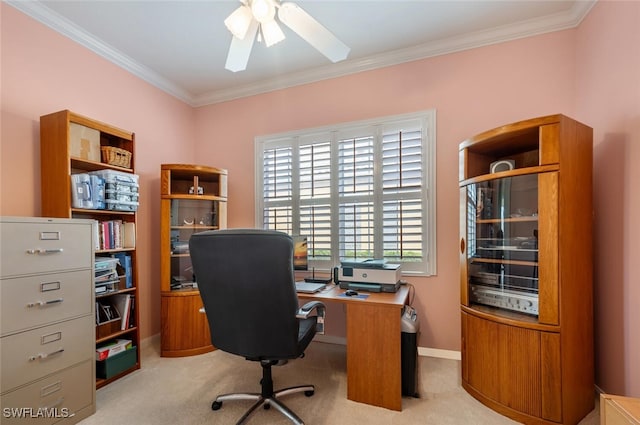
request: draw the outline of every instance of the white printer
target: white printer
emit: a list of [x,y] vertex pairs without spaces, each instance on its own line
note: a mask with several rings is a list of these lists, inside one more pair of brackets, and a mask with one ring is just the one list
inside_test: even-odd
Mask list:
[[334,282],[344,289],[360,290],[372,292],[396,292],[400,284],[402,273],[400,264],[391,264],[381,259],[366,259],[368,260],[341,261],[341,266],[334,268]]

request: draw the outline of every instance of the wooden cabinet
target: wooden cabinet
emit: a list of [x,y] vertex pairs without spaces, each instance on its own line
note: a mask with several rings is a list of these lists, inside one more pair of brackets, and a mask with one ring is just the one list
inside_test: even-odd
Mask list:
[[140,368],[139,333],[137,258],[135,242],[137,219],[138,191],[138,177],[135,173],[134,133],[65,110],[40,117],[41,196],[43,216],[52,217],[90,219],[94,224],[94,242],[96,265],[105,258],[118,257],[122,265],[109,287],[100,286],[101,291],[95,298],[96,305],[115,306],[117,297],[125,296],[130,298],[131,306],[128,312],[118,312],[118,316],[126,314],[131,316],[125,324],[119,320],[103,321],[95,326],[94,344],[100,345],[120,339],[130,340],[137,350],[134,362],[108,378],[97,378],[96,384],[98,388]]
[[227,171],[207,166],[180,164],[162,164],[161,169],[161,291],[161,355],[168,357],[186,356],[199,354],[214,350],[210,341],[210,333],[206,316],[199,311],[203,306],[197,286],[197,277],[193,275],[188,244],[190,236],[197,232],[226,228],[227,218]]
[[0,222],[1,260],[0,293],[0,355],[1,367],[0,404],[3,408],[3,423],[17,423],[69,424],[76,423],[95,412],[95,347],[93,342],[94,322],[93,281],[93,223],[89,220],[72,220],[14,217],[1,217]]
[[594,408],[593,308],[592,287],[592,129],[563,115],[553,115],[514,123],[485,132],[460,144],[460,282],[462,325],[462,384],[469,393],[493,409],[520,422],[539,424],[575,424]]

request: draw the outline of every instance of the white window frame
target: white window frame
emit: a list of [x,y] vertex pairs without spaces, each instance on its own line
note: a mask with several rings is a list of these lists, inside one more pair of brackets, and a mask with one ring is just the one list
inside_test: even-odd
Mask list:
[[[436,274],[436,162],[435,158],[436,144],[436,110],[432,109],[419,112],[339,124],[255,137],[255,226],[263,229],[264,193],[263,179],[264,175],[263,155],[266,150],[280,147],[291,146],[293,150],[292,167],[292,196],[290,201],[283,201],[284,205],[289,205],[292,210],[292,235],[299,234],[299,214],[300,210],[298,164],[299,147],[318,135],[329,136],[332,144],[331,163],[331,211],[338,211],[338,191],[334,176],[337,175],[337,149],[338,135],[348,134],[364,127],[376,127],[376,135],[375,150],[381,143],[380,132],[383,127],[396,126],[407,120],[419,120],[421,125],[422,145],[422,184],[421,201],[423,206],[422,223],[422,262],[414,264],[410,263],[403,263],[403,275],[431,276]],[[339,251],[339,241],[332,236],[338,234],[338,213],[331,217],[331,249],[332,257],[330,261],[319,261],[309,257],[309,268],[328,271],[340,264]],[[374,166],[374,179],[379,182],[381,178],[381,167]],[[381,192],[376,191],[374,196],[379,197]]]

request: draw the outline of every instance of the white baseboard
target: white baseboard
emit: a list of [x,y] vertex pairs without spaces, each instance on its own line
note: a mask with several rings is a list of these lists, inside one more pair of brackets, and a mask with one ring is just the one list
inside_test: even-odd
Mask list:
[[149,349],[155,347],[160,347],[160,341],[161,335],[162,334],[158,333],[148,337],[140,340],[140,350],[144,350]]
[[[424,347],[418,347],[418,355],[423,356],[447,359],[456,360],[461,360],[461,351],[446,350]],[[339,337],[328,335],[316,335],[315,338],[316,341],[324,343],[328,343],[340,345],[346,345],[346,337]]]
[[448,359],[455,360],[461,360],[461,352],[459,351],[438,349],[425,347],[418,347],[418,354],[421,356],[433,357],[438,358]]
[[[456,360],[461,360],[461,352],[459,351],[438,349],[425,347],[418,347],[418,355],[422,356],[447,359]],[[339,345],[346,345],[346,338],[342,337],[327,335],[316,335],[315,339],[317,342],[334,344]],[[159,346],[160,334],[155,334],[140,341],[141,349],[143,350],[150,347]]]

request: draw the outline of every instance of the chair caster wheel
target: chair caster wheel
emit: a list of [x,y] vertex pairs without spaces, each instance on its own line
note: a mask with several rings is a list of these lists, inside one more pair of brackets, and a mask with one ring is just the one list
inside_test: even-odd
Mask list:
[[222,405],[222,402],[214,401],[212,404],[211,408],[215,411],[220,409]]
[[265,410],[269,410],[271,406],[270,404],[264,404],[263,409]]
[[305,396],[309,397],[313,396],[315,392],[313,391],[315,390],[307,390],[309,391],[305,391],[304,394]]

